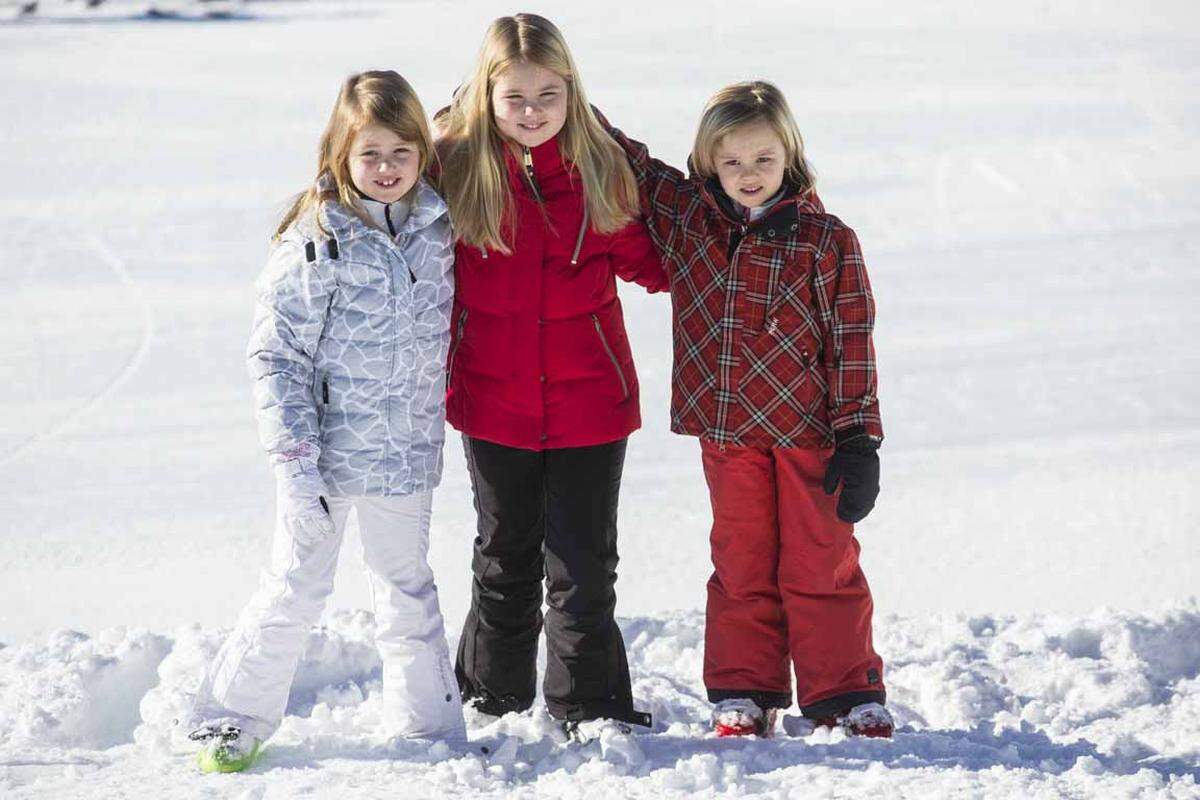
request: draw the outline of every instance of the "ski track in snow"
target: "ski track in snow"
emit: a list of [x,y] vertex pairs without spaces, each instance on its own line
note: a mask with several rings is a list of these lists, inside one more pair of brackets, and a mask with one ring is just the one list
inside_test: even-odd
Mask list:
[[0,459],[0,468],[25,456],[39,447],[70,431],[81,421],[104,406],[105,402],[124,386],[146,361],[154,336],[154,325],[152,309],[139,285],[127,268],[123,260],[100,237],[92,236],[86,240],[87,245],[112,272],[126,290],[126,296],[135,302],[140,318],[140,338],[136,348],[121,370],[97,392],[71,412],[55,421],[45,429],[34,433],[26,439],[7,451]]

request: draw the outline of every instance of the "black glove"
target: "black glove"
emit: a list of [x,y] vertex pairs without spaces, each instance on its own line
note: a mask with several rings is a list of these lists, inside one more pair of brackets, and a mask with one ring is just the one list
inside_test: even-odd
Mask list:
[[826,494],[831,495],[842,485],[836,511],[839,520],[850,523],[857,523],[866,517],[873,508],[879,492],[879,480],[880,472],[877,443],[861,432],[853,431],[838,436],[838,443],[826,471],[823,487]]

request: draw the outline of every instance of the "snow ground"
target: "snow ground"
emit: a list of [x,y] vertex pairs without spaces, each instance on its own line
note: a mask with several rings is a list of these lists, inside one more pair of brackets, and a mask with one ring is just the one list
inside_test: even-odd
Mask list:
[[[414,83],[432,112],[466,71],[488,20],[511,9],[487,3],[257,2],[238,21],[181,22],[138,20],[134,1],[86,19],[72,6],[51,18],[0,25],[0,286],[0,387],[0,575],[4,575],[0,661],[0,794],[22,797],[179,796],[374,796],[398,785],[428,786],[431,794],[848,796],[883,787],[890,796],[1198,796],[1197,577],[1200,573],[1200,347],[1191,325],[1200,288],[1200,20],[1193,4],[1093,2],[899,5],[853,0],[834,9],[813,3],[638,4],[634,12],[579,2],[540,5],[567,33],[593,102],[664,158],[681,164],[706,95],[725,82],[764,75],[782,86],[797,113],[826,205],[860,232],[879,304],[878,343],[885,424],[884,495],[859,532],[880,615],[875,626],[903,733],[893,742],[718,742],[700,737],[699,616],[707,573],[706,500],[694,442],[666,432],[669,319],[662,299],[622,292],[643,388],[644,427],[631,442],[623,494],[620,605],[640,697],[655,708],[663,730],[597,751],[561,747],[538,716],[473,730],[500,752],[457,757],[373,738],[372,663],[363,633],[366,587],[354,568],[341,571],[328,627],[313,636],[334,666],[313,655],[271,757],[256,774],[227,782],[190,777],[162,742],[165,716],[249,594],[269,543],[271,478],[256,441],[242,354],[251,311],[251,286],[285,197],[301,188],[340,77],[359,68],[396,67]],[[466,611],[473,514],[460,450],[452,439],[435,510],[433,562],[451,632]]]

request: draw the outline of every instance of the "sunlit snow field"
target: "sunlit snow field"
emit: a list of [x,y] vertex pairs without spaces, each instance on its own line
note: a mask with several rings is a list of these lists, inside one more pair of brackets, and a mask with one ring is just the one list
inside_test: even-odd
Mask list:
[[[667,301],[624,286],[621,295],[641,381],[644,428],[631,438],[622,494],[619,602],[639,697],[660,719],[659,731],[593,751],[562,746],[539,715],[472,729],[502,751],[491,758],[373,740],[377,673],[360,608],[369,607],[356,536],[349,537],[327,628],[317,632],[276,748],[254,775],[200,779],[164,745],[164,726],[251,591],[270,547],[273,479],[257,441],[244,355],[255,278],[285,200],[311,178],[316,142],[342,77],[363,68],[396,68],[415,85],[430,112],[447,102],[493,16],[522,9],[487,3],[252,2],[239,20],[194,22],[138,19],[136,2],[88,14],[75,5],[42,18],[0,25],[0,584],[0,795],[27,796],[357,796],[372,797],[415,781],[437,794],[601,795],[858,793],[882,787],[892,794],[1197,796],[1200,754],[1200,515],[1200,238],[1200,13],[1188,2],[1004,2],[688,3],[537,5],[567,34],[591,101],[661,158],[682,165],[705,97],[723,83],[763,76],[783,88],[799,121],[825,206],[858,230],[874,286],[884,428],[883,494],[859,533],[900,734],[893,743],[706,740],[699,669],[709,516],[696,441],[667,432],[670,321]],[[432,560],[453,645],[467,606],[474,513],[456,434],[435,503]]]

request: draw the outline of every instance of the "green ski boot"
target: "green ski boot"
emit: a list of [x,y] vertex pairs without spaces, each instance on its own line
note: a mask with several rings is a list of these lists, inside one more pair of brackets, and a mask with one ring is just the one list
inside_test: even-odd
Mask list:
[[263,744],[261,739],[249,737],[243,738],[239,726],[226,723],[218,725],[205,725],[190,734],[189,738],[194,741],[203,742],[203,746],[197,755],[197,765],[202,773],[229,773],[243,771],[257,762],[261,755]]

